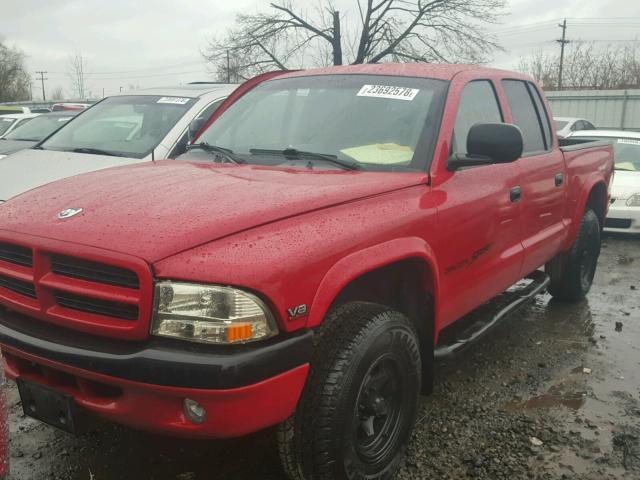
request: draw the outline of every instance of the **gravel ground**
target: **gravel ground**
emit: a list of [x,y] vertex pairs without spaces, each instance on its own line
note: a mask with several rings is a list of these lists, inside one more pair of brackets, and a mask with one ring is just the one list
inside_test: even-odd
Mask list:
[[[535,302],[515,313],[481,341],[451,361],[439,363],[435,394],[424,399],[418,423],[399,479],[569,479],[592,480],[640,478],[640,268],[640,239],[608,236],[605,241],[595,284],[586,301],[572,305],[555,302],[547,295],[540,295]],[[86,434],[76,439],[23,416],[15,387],[6,386],[10,415],[12,480],[72,479],[77,480],[155,479],[159,480],[232,479],[282,479],[271,430],[233,441],[183,441],[146,434],[108,424],[98,424]]]

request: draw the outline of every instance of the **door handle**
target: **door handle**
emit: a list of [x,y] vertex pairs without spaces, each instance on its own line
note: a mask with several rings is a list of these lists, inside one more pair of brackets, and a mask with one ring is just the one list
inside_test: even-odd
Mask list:
[[555,186],[558,187],[562,186],[564,182],[564,174],[562,173],[557,173],[555,176]]
[[516,203],[520,201],[522,193],[521,191],[521,187],[520,186],[516,186],[511,189],[510,194],[510,198],[511,202]]

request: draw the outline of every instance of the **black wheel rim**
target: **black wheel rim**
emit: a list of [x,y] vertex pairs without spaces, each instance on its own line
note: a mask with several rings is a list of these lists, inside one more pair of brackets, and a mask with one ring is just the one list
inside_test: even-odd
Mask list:
[[583,291],[588,291],[592,283],[595,273],[597,263],[599,246],[598,235],[591,232],[584,243],[580,252],[580,279]]
[[388,457],[395,453],[398,437],[401,429],[403,410],[404,377],[401,372],[400,365],[396,358],[390,355],[381,357],[373,363],[363,378],[358,394],[353,424],[353,438],[356,451],[362,462],[374,468],[378,465],[386,463]]

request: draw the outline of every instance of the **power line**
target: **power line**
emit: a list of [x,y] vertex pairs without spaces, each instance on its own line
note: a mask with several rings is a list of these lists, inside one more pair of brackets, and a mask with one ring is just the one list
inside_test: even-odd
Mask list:
[[[567,17],[567,20],[571,20],[572,26],[605,26],[609,25],[622,27],[627,26],[631,27],[640,26],[640,17],[604,17],[600,18],[588,17],[579,18],[571,17]],[[497,34],[509,34],[528,33],[531,31],[543,30],[555,27],[554,23],[565,19],[550,20],[525,24],[515,25],[506,28],[493,31],[490,33]],[[623,20],[623,22],[614,22],[611,20]]]
[[40,75],[40,78],[42,87],[42,91],[43,101],[46,101],[45,90],[44,81],[49,79],[44,77],[44,74],[49,73],[46,71],[36,71],[35,73]]

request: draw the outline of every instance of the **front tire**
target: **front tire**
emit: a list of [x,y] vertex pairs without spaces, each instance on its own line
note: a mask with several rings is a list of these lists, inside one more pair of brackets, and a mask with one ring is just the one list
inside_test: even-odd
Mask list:
[[336,308],[328,317],[318,331],[311,369],[304,392],[294,415],[280,426],[278,433],[278,446],[284,469],[289,478],[296,480],[371,479],[390,479],[398,469],[412,431],[419,402],[421,375],[421,364],[419,344],[414,327],[406,317],[398,312],[376,304],[361,302],[353,302]]
[[601,227],[597,214],[589,208],[583,216],[575,242],[570,252],[559,255],[546,265],[545,270],[549,275],[551,280],[549,287],[549,291],[554,298],[566,301],[577,301],[583,299],[589,291],[593,281],[601,248]]

